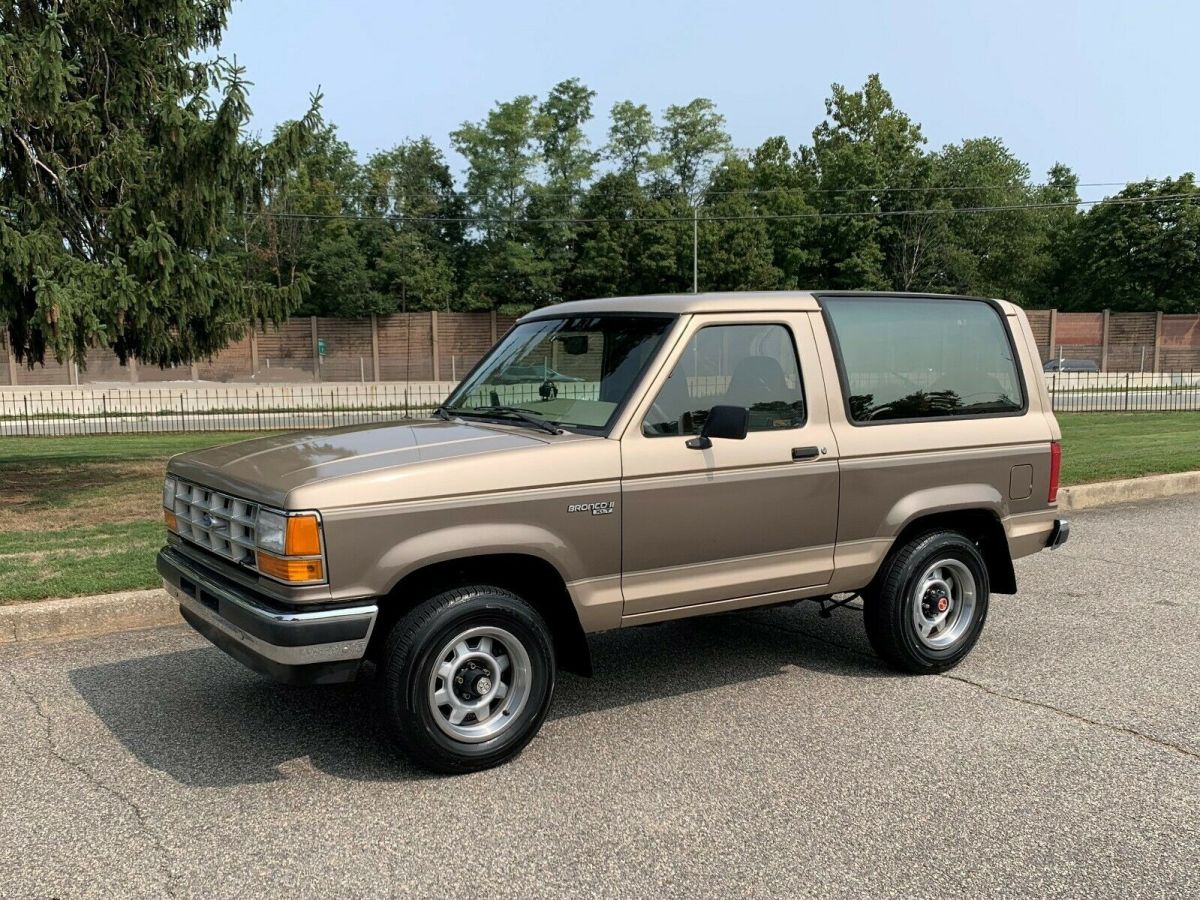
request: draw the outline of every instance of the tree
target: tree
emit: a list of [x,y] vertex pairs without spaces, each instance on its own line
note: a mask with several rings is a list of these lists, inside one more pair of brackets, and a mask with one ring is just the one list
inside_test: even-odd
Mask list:
[[725,128],[725,118],[716,111],[715,103],[705,98],[698,98],[683,106],[671,105],[665,111],[659,137],[676,188],[690,198],[695,198],[715,164],[730,150],[731,142]]
[[1040,212],[1039,217],[1043,233],[1038,269],[1041,274],[1040,280],[1029,286],[1028,305],[1044,308],[1055,308],[1069,304],[1070,287],[1074,279],[1072,273],[1075,233],[1080,217],[1079,210],[1078,178],[1066,164],[1057,163],[1048,171],[1046,183],[1035,190],[1035,201],[1040,204],[1062,204],[1056,208],[1049,208]]
[[530,189],[531,199],[526,211],[529,223],[525,230],[531,251],[548,273],[545,288],[556,298],[562,298],[566,278],[575,249],[576,226],[573,222],[585,184],[591,180],[599,154],[592,150],[582,127],[592,118],[591,102],[596,94],[575,78],[556,84],[545,100],[539,103],[535,128],[547,177],[545,183]]
[[467,161],[466,197],[479,216],[513,219],[522,213],[534,177],[538,156],[535,138],[536,97],[524,95],[507,102],[497,103],[482,121],[474,123],[467,122],[451,134],[452,145]]
[[902,236],[889,217],[869,215],[906,209],[913,198],[911,189],[928,184],[928,163],[921,149],[925,141],[918,124],[897,108],[876,74],[871,75],[861,91],[852,92],[834,83],[831,97],[826,100],[826,120],[814,129],[812,150],[801,155],[802,162],[811,166],[817,177],[821,213],[826,214],[819,232],[822,249],[822,285],[829,288],[886,289],[892,286],[887,259],[896,257]]
[[575,196],[583,184],[591,179],[599,154],[591,150],[583,127],[592,117],[591,103],[596,93],[587,88],[577,79],[569,79],[556,84],[545,100],[539,104],[535,121],[536,135],[541,147],[543,163],[548,176],[547,186],[552,190]]
[[705,196],[703,211],[698,223],[700,251],[699,279],[704,290],[768,290],[778,288],[784,281],[783,274],[774,264],[774,254],[767,225],[757,214],[761,196],[753,193],[754,173],[749,163],[731,153],[714,172]]
[[1111,309],[1119,311],[1159,310],[1170,313],[1191,313],[1200,311],[1200,294],[1195,290],[1200,278],[1200,194],[1193,173],[1186,173],[1178,178],[1132,183],[1108,201],[1096,205],[1079,217],[1070,247],[1072,281],[1068,288],[1068,307],[1079,309]]
[[372,279],[383,311],[448,308],[461,295],[460,276],[464,258],[466,205],[454,186],[453,177],[441,151],[426,136],[373,155],[363,167],[361,205],[365,215],[388,219],[370,222],[362,234],[371,247]]
[[[326,125],[315,132],[305,148],[287,168],[279,182],[266,191],[262,210],[256,215],[246,217],[243,241],[253,258],[252,270],[267,282],[279,286],[301,276],[308,286],[303,303],[295,312],[320,315],[362,315],[377,311],[381,302],[370,282],[367,256],[362,245],[363,224],[358,222],[361,170],[351,146],[338,138],[334,125]],[[276,130],[278,135],[291,126],[289,122]]]
[[611,123],[608,133],[608,141],[604,153],[605,157],[615,163],[619,172],[631,174],[634,178],[657,175],[666,163],[664,155],[655,149],[659,134],[651,112],[645,104],[635,104],[628,100],[615,103],[611,111]]
[[814,202],[817,179],[811,166],[805,165],[800,155],[794,154],[785,138],[779,136],[768,139],[752,152],[749,159],[752,189],[756,208],[763,216],[767,237],[773,256],[773,266],[778,270],[781,288],[804,288],[818,286],[821,263],[821,251],[819,240],[818,208]]
[[993,211],[939,215],[931,226],[940,228],[940,240],[931,249],[936,268],[919,284],[919,288],[1006,298],[1018,303],[1025,302],[1044,276],[1042,254],[1047,220],[1043,210],[1029,209],[1004,210],[999,208],[1033,205],[1037,199],[1028,166],[1012,154],[997,138],[978,138],[947,146],[933,157],[933,184],[940,189],[938,200],[957,210],[986,209]]
[[166,366],[215,352],[244,333],[250,321],[282,321],[300,302],[305,282],[297,276],[271,284],[252,276],[237,220],[261,203],[264,189],[277,182],[319,125],[319,97],[313,97],[308,113],[265,144],[244,136],[249,109],[243,70],[221,58],[203,58],[220,40],[231,0],[113,0],[71,4],[67,14],[58,5],[0,0],[5,33],[0,42],[0,69],[7,79],[0,93],[0,306],[16,356],[31,365],[50,355],[83,361],[89,345],[111,346],[123,360],[132,357]]
[[556,300],[554,271],[530,246],[523,219],[535,181],[536,169],[539,160],[536,123],[537,102],[534,96],[522,96],[506,103],[497,103],[482,122],[466,123],[450,135],[456,149],[467,161],[466,195],[472,212],[481,220],[477,227],[479,238],[468,250],[466,268],[466,301],[471,307],[498,308],[511,313],[520,313]]

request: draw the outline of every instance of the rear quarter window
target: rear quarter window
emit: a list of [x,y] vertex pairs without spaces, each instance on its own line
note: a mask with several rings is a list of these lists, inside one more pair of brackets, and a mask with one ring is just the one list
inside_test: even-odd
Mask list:
[[834,344],[849,419],[859,424],[1020,414],[1027,406],[1010,333],[1001,313],[987,301],[954,298],[826,297],[820,301]]

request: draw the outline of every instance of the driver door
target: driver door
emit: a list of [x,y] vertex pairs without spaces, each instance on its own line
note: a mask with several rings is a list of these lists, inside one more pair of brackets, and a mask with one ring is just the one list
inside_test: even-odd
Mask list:
[[[663,612],[725,601],[771,602],[786,599],[787,593],[827,584],[832,576],[840,473],[808,312],[695,316],[643,400],[622,437],[622,533],[624,616],[633,623],[640,618],[663,618]],[[714,439],[709,450],[688,449],[686,440],[699,432],[709,409],[717,405],[736,405],[749,409],[749,432],[744,440]]]

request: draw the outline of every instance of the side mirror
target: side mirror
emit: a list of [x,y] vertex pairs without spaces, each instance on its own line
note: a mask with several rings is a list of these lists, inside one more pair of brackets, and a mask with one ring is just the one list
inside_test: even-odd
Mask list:
[[712,438],[743,440],[747,437],[749,414],[747,408],[734,406],[713,406],[709,412],[699,436],[689,439],[686,443],[687,448],[704,450],[712,447]]

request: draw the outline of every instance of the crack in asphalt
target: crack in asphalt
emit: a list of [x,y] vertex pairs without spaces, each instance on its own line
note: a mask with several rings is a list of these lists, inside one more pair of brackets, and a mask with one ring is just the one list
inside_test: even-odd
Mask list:
[[[1153,736],[1129,727],[1102,721],[1069,711],[1046,702],[1032,699],[997,689],[958,674],[947,672],[938,673],[937,677],[967,685],[997,698],[1052,712],[1080,724],[1100,728],[1115,734],[1132,737],[1193,760],[1200,760],[1200,751]],[[761,628],[782,630],[805,637],[811,640],[841,649],[873,662],[882,667],[882,663],[874,656],[852,646],[814,634],[805,630],[784,625],[771,625],[746,617],[741,617],[744,621]]]
[[1183,746],[1145,733],[1129,727],[1101,721],[1069,711],[1045,702],[1024,697],[994,688],[960,675],[949,673],[941,673],[940,677],[966,684],[995,697],[1046,710],[1053,712],[1082,724],[1098,727],[1116,733],[1134,737],[1195,760],[1200,760],[1200,753]]
[[53,740],[52,720],[33,691],[20,683],[11,667],[5,671],[14,688],[29,702],[43,726],[46,748],[52,757],[79,774],[96,788],[125,805],[133,812],[142,833],[156,849],[159,860],[159,868],[165,879],[165,891],[168,897],[176,897],[172,886],[175,878],[169,863],[170,855],[158,834],[150,825],[149,817],[137,802],[99,779],[79,763],[65,755]]

